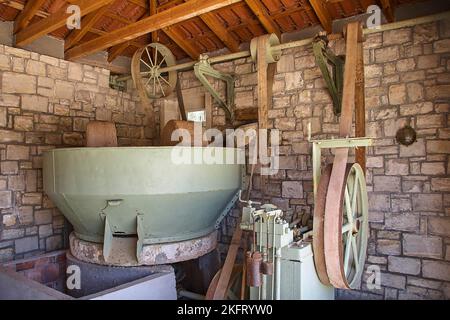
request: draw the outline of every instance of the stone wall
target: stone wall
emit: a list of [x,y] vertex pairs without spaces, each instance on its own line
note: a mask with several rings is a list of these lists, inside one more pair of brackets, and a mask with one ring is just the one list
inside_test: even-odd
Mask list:
[[0,45],[0,262],[22,258],[62,248],[64,236],[67,236],[67,228],[63,217],[43,192],[42,187],[42,153],[46,150],[57,147],[75,147],[84,145],[86,124],[91,120],[115,121],[118,133],[119,146],[138,145],[149,145],[147,122],[147,113],[141,105],[135,92],[120,92],[109,88],[109,70],[73,63],[15,48]]
[[[399,299],[420,298],[435,299],[450,298],[450,200],[449,155],[450,149],[448,119],[450,96],[450,20],[376,33],[368,35],[364,45],[367,122],[367,135],[376,138],[374,147],[368,149],[368,182],[371,228],[366,266],[377,265],[381,268],[381,290],[368,290],[364,281],[360,291],[339,291],[339,298]],[[274,84],[273,108],[269,112],[271,126],[282,131],[282,141],[279,173],[270,179],[269,190],[272,202],[284,210],[289,209],[308,215],[310,221],[313,209],[311,146],[307,141],[307,126],[311,121],[313,138],[329,138],[338,134],[338,120],[333,113],[331,100],[313,56],[311,45],[284,51],[277,68]],[[248,58],[214,66],[221,70],[236,73],[236,108],[256,106],[256,80],[255,65]],[[409,122],[418,133],[418,141],[408,148],[395,142],[395,132]],[[235,209],[222,225],[221,248],[225,253],[240,212]],[[184,89],[200,86],[191,72],[185,72],[182,76]],[[344,40],[330,43],[337,54],[345,53]],[[224,121],[224,113],[216,108],[213,123],[221,125]],[[253,198],[258,198],[258,177],[255,177]],[[324,162],[333,161],[332,153],[324,153]]]

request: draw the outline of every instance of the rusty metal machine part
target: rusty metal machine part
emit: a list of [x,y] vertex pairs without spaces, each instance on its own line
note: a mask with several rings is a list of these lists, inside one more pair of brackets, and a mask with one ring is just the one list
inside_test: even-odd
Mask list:
[[129,266],[152,265],[168,264],[195,259],[212,251],[217,247],[217,230],[205,236],[190,240],[171,243],[145,245],[142,249],[141,255],[136,260],[136,256],[131,253],[136,251],[130,250],[130,246],[136,246],[136,240],[133,238],[117,238],[113,241],[119,242],[114,246],[115,250],[110,256],[112,257],[106,261],[103,252],[103,245],[100,243],[91,242],[80,239],[73,232],[70,236],[70,250],[73,256],[82,261],[103,265]]
[[396,140],[399,144],[407,146],[411,145],[415,142],[417,141],[417,134],[415,130],[408,124],[402,128],[397,131],[396,136]]

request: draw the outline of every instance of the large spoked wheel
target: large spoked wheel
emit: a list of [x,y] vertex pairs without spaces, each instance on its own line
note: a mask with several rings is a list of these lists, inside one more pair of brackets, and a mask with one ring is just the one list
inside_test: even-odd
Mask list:
[[137,89],[146,93],[149,98],[154,99],[168,96],[175,88],[177,81],[177,71],[161,72],[162,68],[173,66],[176,62],[175,57],[167,47],[159,43],[152,43],[139,49],[135,53],[132,59],[132,75],[134,83]]
[[[337,228],[341,233],[333,237],[324,237],[325,231],[324,225],[327,218],[325,214],[326,192],[320,192],[328,187],[329,182],[331,175],[331,166],[326,169],[323,174],[319,183],[319,191],[317,195],[315,215],[314,219],[318,218],[314,225],[314,238],[317,234],[317,239],[313,240],[316,269],[320,280],[325,284],[331,284],[329,279],[339,279],[339,281],[331,281],[334,286],[343,289],[355,289],[359,287],[365,263],[369,229],[368,222],[368,201],[366,185],[364,174],[359,164],[348,164],[340,203],[336,204],[341,207],[342,217],[334,221],[341,221],[341,225]],[[326,255],[324,247],[339,253],[340,261],[329,261],[331,255]],[[322,184],[324,189],[320,189]],[[340,267],[335,268],[336,265]]]

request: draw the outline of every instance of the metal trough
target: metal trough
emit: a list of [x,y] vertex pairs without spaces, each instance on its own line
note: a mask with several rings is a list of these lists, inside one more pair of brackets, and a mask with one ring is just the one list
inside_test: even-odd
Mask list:
[[[242,156],[241,150],[229,148],[151,147],[150,147],[122,147],[118,148],[85,148],[55,149],[45,153],[43,166],[44,190],[73,226],[76,237],[83,241],[103,244],[103,254],[106,262],[112,249],[113,237],[135,237],[137,261],[139,261],[144,246],[149,245],[173,244],[208,236],[218,228],[220,222],[237,199],[237,194],[242,182],[242,166],[235,161],[234,164],[196,164],[206,154],[222,152],[224,161],[231,158],[237,159]],[[173,161],[174,148],[179,152],[191,152],[191,164],[178,164]]]

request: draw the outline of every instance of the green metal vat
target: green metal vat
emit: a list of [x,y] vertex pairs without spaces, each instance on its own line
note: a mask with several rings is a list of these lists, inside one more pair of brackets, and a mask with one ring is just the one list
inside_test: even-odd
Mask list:
[[[137,235],[141,245],[182,241],[207,235],[217,227],[225,212],[236,199],[237,191],[241,188],[242,166],[236,162],[232,164],[177,164],[172,161],[172,154],[174,147],[122,147],[118,148],[84,148],[56,149],[45,152],[43,168],[44,182],[44,190],[72,224],[77,237],[87,241],[104,242],[105,230],[111,230],[111,236],[122,235]],[[178,151],[185,149],[198,157],[211,152],[223,152],[223,159],[242,157],[242,151],[230,148],[185,148],[175,147]]]

